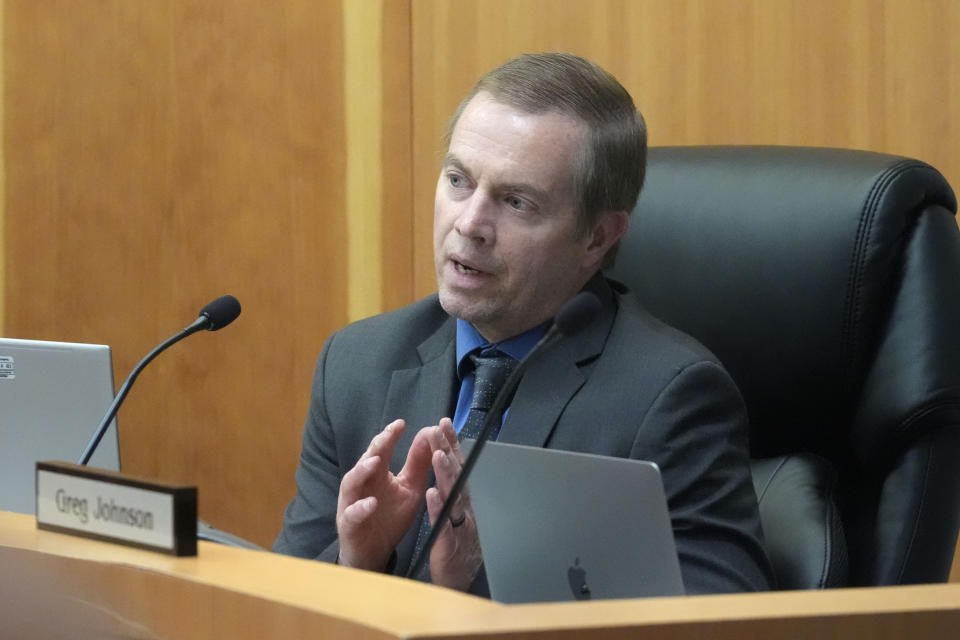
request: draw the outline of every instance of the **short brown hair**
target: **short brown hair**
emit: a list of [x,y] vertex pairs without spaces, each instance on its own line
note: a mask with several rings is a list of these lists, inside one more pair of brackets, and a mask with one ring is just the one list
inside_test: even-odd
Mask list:
[[[454,128],[467,104],[480,92],[490,93],[495,100],[533,114],[552,111],[571,116],[584,122],[588,128],[588,142],[579,158],[575,177],[580,213],[579,232],[586,233],[590,230],[601,212],[623,210],[630,213],[635,206],[644,180],[647,148],[645,123],[625,88],[610,74],[594,63],[576,55],[565,53],[523,54],[508,61],[480,78],[469,95],[460,103],[449,124],[445,140],[448,145]],[[616,250],[615,246],[608,254],[604,266],[611,266]]]

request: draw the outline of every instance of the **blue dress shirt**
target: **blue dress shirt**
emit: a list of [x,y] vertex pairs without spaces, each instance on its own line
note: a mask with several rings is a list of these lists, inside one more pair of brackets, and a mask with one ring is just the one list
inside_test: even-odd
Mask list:
[[[457,318],[456,343],[457,375],[461,383],[454,419],[454,430],[459,434],[466,422],[470,407],[474,384],[474,373],[466,357],[477,350],[483,355],[494,349],[498,350],[518,360],[526,356],[543,336],[550,325],[549,321],[525,332],[501,342],[492,344],[483,338],[469,322]],[[507,410],[502,418],[506,420]]]

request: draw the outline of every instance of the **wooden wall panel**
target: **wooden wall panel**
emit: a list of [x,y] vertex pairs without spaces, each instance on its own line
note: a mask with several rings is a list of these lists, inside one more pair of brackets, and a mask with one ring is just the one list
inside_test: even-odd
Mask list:
[[410,5],[406,2],[373,0],[351,1],[344,1],[346,58],[345,64],[347,200],[345,215],[349,241],[349,320],[355,320],[409,303],[412,298],[412,166],[409,161],[411,140],[410,51]]
[[[956,117],[960,94],[960,4],[947,0],[457,0],[223,0],[71,0],[6,0],[3,5],[3,171],[6,184],[2,233],[3,326],[5,335],[113,344],[118,381],[156,343],[191,320],[200,306],[223,291],[237,294],[246,309],[238,322],[217,335],[198,335],[158,359],[140,379],[120,417],[126,469],[199,485],[204,518],[267,545],[279,527],[280,511],[294,491],[292,479],[315,355],[324,338],[356,314],[397,307],[435,289],[431,252],[432,200],[446,120],[479,74],[523,50],[570,50],[595,59],[621,78],[648,119],[652,144],[763,143],[844,146],[908,154],[929,161],[960,186]],[[364,172],[376,197],[348,197],[348,167]],[[368,256],[379,264],[371,271],[349,267]],[[356,64],[367,71],[360,82],[345,69]],[[348,128],[348,113],[372,113]],[[352,225],[357,210],[366,222]]]
[[119,416],[124,470],[199,485],[201,517],[262,544],[270,544],[280,525],[281,509],[294,493],[293,476],[316,353],[327,335],[347,322],[343,21],[340,3],[305,0],[208,2],[198,0],[53,2],[26,0],[6,3],[4,55],[6,204],[6,335],[112,344],[118,383],[151,347],[194,319],[205,302],[225,292],[238,296],[245,310],[237,322],[217,334],[200,333],[158,358],[140,378]]
[[651,144],[784,144],[861,148],[919,157],[940,169],[955,187],[960,188],[960,154],[956,142],[960,137],[960,39],[960,3],[949,0],[703,0],[531,0],[426,0],[413,3],[413,60],[415,255],[416,292],[422,295],[435,289],[430,242],[433,194],[439,163],[439,139],[449,116],[478,76],[511,56],[528,51],[567,50],[592,58],[616,75],[631,92],[648,122]]
[[382,0],[383,13],[381,32],[383,41],[381,49],[382,116],[381,123],[382,141],[379,174],[382,182],[381,237],[380,251],[383,282],[381,293],[381,308],[385,311],[404,306],[414,300],[414,262],[413,189],[412,136],[414,116],[412,108],[411,7],[410,1]]

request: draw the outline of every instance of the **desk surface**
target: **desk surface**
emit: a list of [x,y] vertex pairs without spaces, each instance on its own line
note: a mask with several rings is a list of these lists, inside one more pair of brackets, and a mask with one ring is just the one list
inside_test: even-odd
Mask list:
[[633,638],[641,629],[645,638],[711,637],[820,638],[939,638],[952,636],[960,624],[960,584],[603,601],[509,606],[404,579],[260,552],[230,548],[200,541],[197,558],[180,558],[38,530],[32,516],[0,512],[0,637],[4,626],[31,630],[42,627],[47,637],[94,637],[108,633],[134,638],[280,637],[292,638],[322,635],[369,638],[578,638],[588,631],[591,638]]

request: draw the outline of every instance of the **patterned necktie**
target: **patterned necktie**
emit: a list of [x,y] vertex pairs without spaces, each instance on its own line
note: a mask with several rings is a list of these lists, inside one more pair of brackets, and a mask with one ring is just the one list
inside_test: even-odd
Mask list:
[[[493,350],[486,355],[472,354],[469,357],[474,366],[474,386],[470,409],[465,423],[459,435],[459,439],[470,438],[476,439],[479,435],[488,411],[491,407],[498,393],[517,364],[517,360],[497,350]],[[501,427],[498,423],[491,432],[490,439],[495,440]]]
[[[480,433],[486,416],[498,393],[517,364],[517,360],[512,357],[497,350],[492,350],[486,355],[472,354],[468,356],[474,366],[474,388],[467,419],[458,436],[461,441],[464,437],[476,439]],[[431,530],[428,511],[424,511],[420,526],[413,556],[414,561],[420,555]],[[426,562],[416,579],[425,580],[429,579],[429,562]],[[491,431],[490,439],[495,440],[501,427],[498,423]]]

